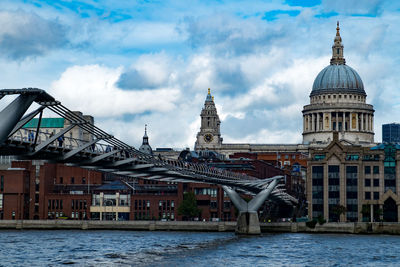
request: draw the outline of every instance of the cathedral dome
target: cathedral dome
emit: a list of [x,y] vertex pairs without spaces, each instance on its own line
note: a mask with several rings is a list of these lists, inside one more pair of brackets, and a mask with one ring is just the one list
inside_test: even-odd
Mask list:
[[355,70],[348,66],[344,64],[332,64],[324,68],[320,73],[319,73],[314,81],[311,96],[326,93],[353,93],[360,94],[366,96],[364,89],[363,83],[359,75]]

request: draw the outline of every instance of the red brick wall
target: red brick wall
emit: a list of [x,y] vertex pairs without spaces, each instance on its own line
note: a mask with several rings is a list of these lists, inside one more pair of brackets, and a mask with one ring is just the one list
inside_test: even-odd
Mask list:
[[[29,200],[29,193],[27,184],[28,180],[28,172],[24,170],[0,170],[0,176],[4,176],[4,188],[1,192],[3,195],[3,219],[7,220],[16,219],[27,219],[28,209],[27,211]],[[15,214],[13,219],[13,213]]]

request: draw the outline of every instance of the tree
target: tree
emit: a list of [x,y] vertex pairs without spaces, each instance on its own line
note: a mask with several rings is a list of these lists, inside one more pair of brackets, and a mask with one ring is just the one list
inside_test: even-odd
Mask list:
[[370,205],[363,205],[361,210],[362,218],[363,221],[368,222],[370,219],[371,210],[370,209]]
[[345,214],[347,212],[347,208],[345,206],[338,204],[332,207],[332,213],[336,215],[337,217],[337,221],[341,220],[340,219],[340,215],[342,214]]
[[195,217],[199,216],[199,215],[201,211],[202,210],[197,207],[197,201],[194,193],[192,192],[185,192],[184,194],[182,203],[179,205],[178,210],[178,215],[182,215],[185,219],[190,218],[188,219],[192,219]]

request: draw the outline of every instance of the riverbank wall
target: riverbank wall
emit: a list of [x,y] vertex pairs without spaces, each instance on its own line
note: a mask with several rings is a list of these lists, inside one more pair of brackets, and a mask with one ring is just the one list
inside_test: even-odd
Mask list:
[[[161,231],[190,231],[213,232],[235,232],[236,222],[211,222],[189,221],[86,221],[64,220],[0,220],[0,229],[29,229],[46,230],[69,229],[94,230],[118,230]],[[322,225],[316,224],[314,228],[307,227],[304,222],[293,223],[289,222],[283,222],[279,223],[260,223],[262,233],[282,233],[286,232],[299,233],[335,233],[358,234],[391,234],[400,235],[400,223],[384,223],[380,222],[372,223],[363,222],[359,223],[326,223]]]
[[192,231],[213,232],[218,231],[222,232],[227,231],[235,231],[236,222],[210,222],[188,221],[88,221],[66,220],[0,220],[0,229],[40,229],[44,230],[69,229],[96,230],[138,230],[143,231],[147,230],[152,231]]

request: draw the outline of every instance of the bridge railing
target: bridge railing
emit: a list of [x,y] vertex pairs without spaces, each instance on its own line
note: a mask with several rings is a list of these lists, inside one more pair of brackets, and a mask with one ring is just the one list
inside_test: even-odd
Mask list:
[[[36,130],[26,129],[21,128],[8,139],[22,143],[32,144],[38,145],[50,139],[54,134],[54,132],[39,131],[38,137],[36,138],[37,134]],[[85,144],[89,142],[88,140],[80,139],[67,136],[63,136],[61,141],[57,139],[50,143],[48,147],[54,147],[66,149],[70,150],[78,148]],[[98,154],[102,154],[107,153],[118,148],[109,144],[103,143],[100,142],[92,144],[92,145],[82,150],[82,152],[92,152]],[[124,153],[127,151],[120,151],[119,156],[125,158],[130,157],[130,154]],[[37,140],[35,144],[35,139]]]

